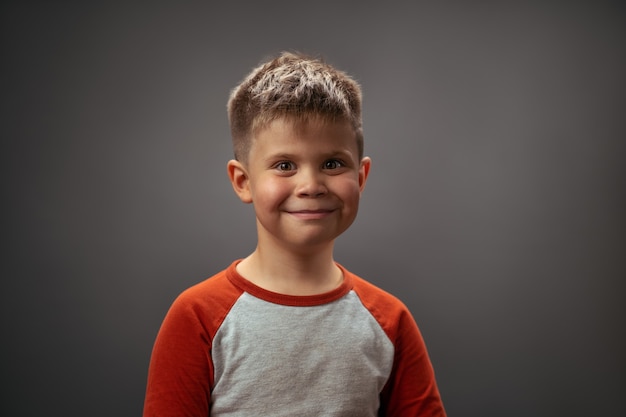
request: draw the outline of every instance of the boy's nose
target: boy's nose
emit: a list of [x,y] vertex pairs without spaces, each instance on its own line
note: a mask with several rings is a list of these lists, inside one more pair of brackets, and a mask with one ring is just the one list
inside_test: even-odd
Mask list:
[[321,173],[304,171],[298,174],[297,195],[304,197],[319,197],[325,195],[328,191],[324,183]]

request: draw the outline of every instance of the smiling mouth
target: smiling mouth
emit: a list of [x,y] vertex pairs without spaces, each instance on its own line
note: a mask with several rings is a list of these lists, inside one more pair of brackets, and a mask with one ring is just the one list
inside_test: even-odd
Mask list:
[[308,210],[288,211],[288,213],[297,218],[304,220],[313,220],[322,219],[326,217],[331,214],[335,210],[325,209],[323,210]]

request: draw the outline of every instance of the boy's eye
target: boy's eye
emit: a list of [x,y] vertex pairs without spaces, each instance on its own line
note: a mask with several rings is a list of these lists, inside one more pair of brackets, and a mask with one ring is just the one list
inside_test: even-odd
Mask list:
[[294,164],[290,162],[286,161],[282,161],[284,162],[279,162],[279,163],[275,165],[275,168],[280,171],[288,171],[294,169]]
[[324,169],[335,169],[339,168],[343,166],[343,164],[342,162],[338,160],[333,159],[324,162]]

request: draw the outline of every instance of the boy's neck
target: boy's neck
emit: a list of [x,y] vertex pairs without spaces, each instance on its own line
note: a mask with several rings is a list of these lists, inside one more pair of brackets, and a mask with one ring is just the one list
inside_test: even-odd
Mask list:
[[343,281],[342,272],[333,260],[333,247],[330,245],[317,251],[308,251],[304,253],[299,253],[289,249],[265,251],[258,245],[254,252],[237,265],[237,271],[245,278],[260,287],[270,291],[287,295],[315,295],[330,291],[338,287]]

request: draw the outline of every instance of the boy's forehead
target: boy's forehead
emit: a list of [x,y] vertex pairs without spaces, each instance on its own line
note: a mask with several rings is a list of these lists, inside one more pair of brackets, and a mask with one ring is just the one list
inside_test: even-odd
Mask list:
[[253,149],[263,149],[263,153],[281,152],[281,148],[288,147],[297,149],[304,143],[324,143],[326,148],[331,142],[334,149],[333,152],[346,152],[358,160],[358,146],[354,130],[349,122],[316,119],[302,120],[280,118],[272,121],[252,135],[251,147],[249,157],[259,156]]
[[[239,157],[241,162],[247,165],[250,161],[254,149],[258,149],[258,138],[263,136],[263,149],[268,150],[267,146],[272,146],[272,136],[279,134],[285,139],[293,139],[294,143],[301,139],[311,143],[323,138],[336,140],[338,147],[342,147],[358,161],[362,156],[362,145],[359,133],[350,120],[334,115],[314,114],[298,114],[276,115],[270,118],[258,118],[252,122],[250,132],[247,136],[246,145]],[[278,142],[274,142],[277,147]]]
[[265,131],[276,131],[296,137],[305,138],[313,138],[317,136],[330,134],[335,135],[347,136],[356,138],[356,133],[348,121],[341,119],[333,119],[329,117],[317,116],[311,116],[309,117],[282,117],[274,119],[262,126],[258,126],[257,132],[253,134],[253,139],[257,137]]

